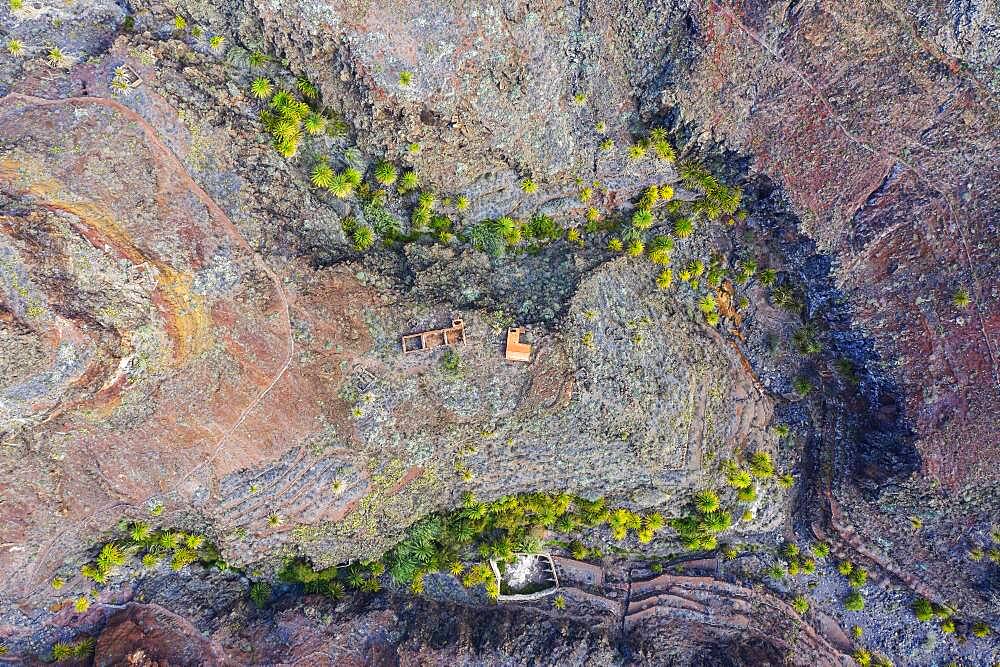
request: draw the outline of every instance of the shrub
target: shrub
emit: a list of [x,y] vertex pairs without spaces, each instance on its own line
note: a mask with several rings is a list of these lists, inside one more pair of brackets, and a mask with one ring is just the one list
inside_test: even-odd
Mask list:
[[270,57],[258,50],[253,50],[246,59],[251,69],[260,69],[270,61]]
[[272,588],[267,582],[258,581],[251,584],[248,592],[249,596],[255,605],[259,608],[263,608],[272,594]]
[[810,380],[803,376],[798,376],[793,380],[792,385],[794,391],[802,397],[804,397],[811,393],[813,386]]
[[656,128],[650,134],[650,144],[658,158],[666,161],[673,162],[676,160],[676,154],[673,148],[668,141],[666,129]]
[[627,244],[626,253],[630,256],[637,257],[643,254],[645,247],[642,241],[638,238],[634,238]]
[[693,225],[692,220],[688,217],[682,217],[675,221],[674,226],[674,233],[680,238],[686,238],[690,236],[693,231]]
[[974,547],[968,551],[968,555],[969,559],[975,562],[981,562],[985,556],[985,553],[983,549],[979,547]]
[[941,631],[945,634],[953,634],[956,628],[954,620],[949,618],[944,620],[940,623],[940,627]]
[[760,278],[761,283],[769,287],[774,285],[777,279],[777,272],[773,269],[767,268],[761,271]]
[[608,249],[613,252],[621,252],[624,247],[622,240],[618,238],[611,238],[608,243]]
[[417,189],[419,186],[419,178],[414,170],[407,170],[401,175],[399,182],[398,189],[400,193],[405,193]]
[[968,308],[971,303],[970,295],[967,289],[960,286],[952,296],[952,304],[957,307],[963,309]]
[[752,487],[753,481],[751,474],[747,471],[739,468],[734,465],[731,469],[726,471],[727,484],[735,489],[744,489]]
[[698,302],[698,309],[707,314],[715,312],[717,308],[717,302],[713,295],[709,294],[705,294]]
[[67,57],[59,47],[51,47],[47,54],[47,59],[50,65],[54,67],[61,67],[67,63],[68,61]]
[[456,201],[456,208],[459,212],[463,212],[469,209],[470,203],[469,197],[465,195],[459,195]]
[[12,38],[7,41],[6,47],[10,55],[17,57],[23,54],[24,48],[23,41],[16,39]]
[[919,598],[913,602],[912,608],[917,619],[922,622],[930,621],[933,617],[933,608],[931,602],[924,598]]
[[223,36],[219,35],[214,35],[207,40],[211,49],[217,49],[221,47],[225,41]]
[[789,472],[778,477],[778,483],[781,487],[785,489],[789,489],[794,485],[795,481],[794,477]]
[[796,558],[800,553],[800,549],[796,544],[789,542],[784,544],[781,550],[781,554],[786,560],[790,560]]
[[870,667],[872,660],[871,652],[863,648],[859,648],[854,651],[853,656],[856,663],[861,667]]
[[867,571],[863,568],[856,565],[848,575],[848,584],[853,588],[862,588],[867,582]]
[[408,71],[401,71],[399,75],[399,84],[402,86],[407,87],[411,85],[413,81],[413,76],[412,72]]
[[314,112],[309,112],[303,120],[303,126],[308,135],[317,135],[322,133],[326,130],[327,119],[321,114]]
[[748,459],[749,472],[755,477],[761,479],[772,477],[774,474],[774,467],[773,462],[769,453],[765,451],[754,451]]
[[83,613],[87,611],[90,606],[90,602],[88,598],[84,596],[79,596],[74,602],[74,610],[79,613]]
[[395,166],[390,163],[385,161],[381,161],[375,166],[374,175],[376,181],[385,186],[389,186],[395,183],[398,176],[398,172]]
[[614,147],[614,141],[610,138],[606,138],[601,141],[599,145],[599,149],[603,152],[607,152],[611,151]]
[[792,606],[800,615],[805,614],[808,610],[810,605],[807,599],[800,595],[794,598],[792,602]]
[[587,99],[587,95],[582,92],[576,92],[573,98],[574,104],[577,106],[582,106],[586,103]]
[[672,269],[668,268],[658,274],[656,281],[657,287],[661,289],[668,289],[671,287],[673,280],[673,274]]
[[853,571],[854,567],[853,563],[849,560],[843,560],[838,563],[837,568],[838,572],[842,575],[847,576]]
[[354,193],[355,187],[350,177],[345,171],[333,177],[329,188],[330,192],[340,199],[345,199],[349,197]]
[[177,15],[173,20],[174,28],[179,31],[185,30],[187,26],[187,22],[185,18],[181,16]]
[[706,514],[717,511],[720,506],[720,501],[717,493],[712,490],[703,490],[694,495],[694,505],[699,512]]
[[976,622],[972,627],[972,633],[975,637],[980,638],[984,638],[988,636],[991,632],[990,628],[983,622]]
[[628,156],[630,160],[636,161],[642,159],[646,154],[646,147],[641,143],[636,143],[629,146],[628,151]]
[[321,158],[313,168],[310,175],[310,179],[313,185],[317,187],[326,189],[331,188],[334,184],[335,178],[335,174],[325,158]]
[[860,592],[856,591],[852,591],[844,600],[844,608],[849,611],[862,611],[864,608],[864,600]]
[[755,501],[757,498],[757,492],[754,486],[744,488],[737,490],[737,498],[740,502],[749,503]]
[[553,601],[553,605],[557,610],[561,610],[565,609],[566,603],[565,597],[561,594],[559,594],[554,597]]
[[793,340],[800,353],[812,355],[822,352],[822,345],[818,338],[815,328],[810,325],[806,325],[798,329],[793,335]]
[[308,99],[313,99],[317,98],[319,93],[318,88],[305,77],[299,75],[296,79],[296,88],[303,98]]
[[830,554],[830,549],[829,545],[823,542],[817,542],[811,546],[811,550],[815,557],[822,559],[826,558]]
[[524,193],[529,195],[533,194],[537,192],[538,188],[537,184],[530,178],[524,178],[520,183],[520,188]]
[[655,264],[665,266],[670,264],[673,247],[673,241],[669,236],[661,235],[653,238],[649,246],[649,253],[651,261]]
[[651,211],[644,209],[638,209],[633,214],[631,220],[632,226],[636,229],[644,231],[649,229],[653,223],[653,217]]
[[542,241],[551,241],[561,237],[563,232],[560,226],[556,223],[554,219],[547,215],[539,213],[533,216],[528,222],[524,230],[529,237]]
[[273,88],[271,83],[266,77],[257,77],[251,84],[251,93],[255,98],[263,100],[270,98],[273,92]]

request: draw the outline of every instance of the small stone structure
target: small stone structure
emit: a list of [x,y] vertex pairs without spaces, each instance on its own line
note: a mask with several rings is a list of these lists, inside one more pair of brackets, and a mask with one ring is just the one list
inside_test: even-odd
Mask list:
[[529,362],[532,349],[531,345],[520,342],[520,337],[524,330],[520,327],[513,327],[508,330],[506,341],[505,356],[507,360],[525,362]]
[[452,346],[465,343],[464,322],[460,319],[454,319],[451,327],[433,330],[402,336],[402,352],[406,354],[432,349],[443,346]]
[[[501,601],[527,601],[540,599],[556,592],[559,588],[558,576],[551,555],[544,554],[514,553],[515,559],[502,575],[495,559],[490,559],[489,563],[501,592],[497,599]],[[504,586],[509,590],[530,588],[541,585],[545,588],[527,593],[503,594]]]
[[123,65],[115,69],[115,77],[121,80],[131,89],[135,89],[142,85],[143,81],[139,74],[134,69],[128,65]]

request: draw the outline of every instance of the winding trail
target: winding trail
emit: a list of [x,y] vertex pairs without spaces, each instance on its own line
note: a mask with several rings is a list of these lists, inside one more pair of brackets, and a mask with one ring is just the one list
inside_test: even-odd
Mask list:
[[[72,527],[62,532],[43,547],[23,576],[24,585],[29,589],[20,599],[28,596],[39,583],[35,582],[39,567],[51,549],[63,539],[97,517],[119,508],[140,506],[157,497],[169,497],[176,493],[178,487],[206,465],[215,460],[227,442],[242,425],[250,414],[274,388],[287,371],[294,355],[294,338],[291,324],[288,297],[280,279],[257,252],[252,248],[227,215],[212,198],[192,177],[180,159],[163,141],[156,130],[139,114],[116,100],[97,97],[76,97],[53,99],[11,93],[0,100],[0,106],[16,100],[43,107],[62,106],[98,106],[112,109],[139,126],[146,136],[147,145],[159,164],[186,185],[239,246],[251,255],[257,267],[265,273],[272,282],[280,302],[282,322],[286,339],[285,357],[282,364],[264,388],[244,408],[237,419],[215,442],[209,454],[163,492],[152,494],[137,504],[120,501],[99,508],[71,523]],[[9,577],[4,587],[11,583]]]

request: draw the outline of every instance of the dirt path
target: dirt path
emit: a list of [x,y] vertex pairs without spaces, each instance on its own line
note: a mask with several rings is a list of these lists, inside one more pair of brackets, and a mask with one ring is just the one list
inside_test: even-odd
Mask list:
[[[247,404],[233,423],[213,444],[210,454],[164,491],[149,496],[137,505],[142,506],[154,498],[173,495],[180,485],[218,456],[228,440],[242,425],[250,414],[273,389],[288,370],[294,354],[294,339],[291,326],[288,298],[280,279],[250,245],[225,213],[210,196],[191,176],[181,161],[161,139],[157,131],[141,115],[115,100],[96,97],[78,97],[50,99],[12,93],[0,100],[0,105],[20,101],[42,107],[63,106],[99,106],[112,109],[140,127],[146,136],[147,144],[159,165],[181,180],[197,197],[237,244],[251,255],[255,263],[271,280],[279,299],[286,344],[284,361],[265,387]],[[24,598],[39,584],[35,581],[39,567],[51,549],[63,539],[96,518],[125,507],[136,507],[135,503],[117,502],[99,508],[72,523],[70,528],[62,532],[42,548],[32,564],[23,575],[24,586],[29,589]]]

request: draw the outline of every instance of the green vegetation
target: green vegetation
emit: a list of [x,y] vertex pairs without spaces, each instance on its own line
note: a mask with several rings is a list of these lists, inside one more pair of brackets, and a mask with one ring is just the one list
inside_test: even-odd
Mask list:
[[6,47],[10,55],[17,57],[23,54],[24,48],[23,41],[16,39],[12,38],[7,41]]
[[398,172],[395,166],[388,162],[382,161],[377,164],[374,170],[374,177],[379,183],[385,186],[392,186],[396,181],[398,176]]
[[749,471],[752,476],[759,479],[764,479],[773,477],[775,472],[773,462],[770,454],[764,451],[756,451],[751,454],[748,460]]
[[563,610],[566,606],[566,602],[565,597],[561,594],[557,594],[553,600],[553,606],[558,610]]
[[669,142],[666,130],[661,128],[655,128],[650,133],[649,140],[649,144],[658,158],[673,163],[676,159],[676,152]]
[[818,339],[818,335],[814,327],[810,325],[805,325],[797,330],[793,336],[793,339],[797,349],[803,354],[812,355],[819,354],[822,350],[822,345]]
[[956,627],[955,623],[953,619],[948,618],[941,621],[940,626],[941,631],[945,634],[954,634]]
[[614,141],[610,138],[604,138],[599,144],[599,149],[603,152],[608,152],[614,149]]
[[524,178],[520,183],[520,189],[526,194],[533,194],[537,192],[538,188],[537,184],[532,179],[528,178]]
[[[592,501],[562,493],[534,493],[517,496],[507,496],[488,503],[477,502],[470,494],[461,510],[448,514],[434,514],[412,525],[405,539],[375,563],[315,571],[302,561],[289,562],[282,575],[283,580],[301,583],[314,592],[327,592],[332,582],[344,581],[354,589],[370,589],[379,583],[373,580],[386,570],[395,582],[410,584],[411,589],[422,589],[423,576],[432,571],[449,571],[457,575],[464,572],[463,583],[468,586],[486,584],[488,596],[495,597],[499,592],[489,567],[481,561],[467,570],[462,562],[464,558],[491,558],[501,561],[511,561],[515,551],[537,552],[540,548],[539,537],[545,528],[565,533],[584,527],[593,528],[607,524],[616,539],[622,539],[633,529],[640,541],[648,541],[664,524],[662,517],[655,513],[643,517],[625,509],[607,510],[602,499]],[[574,554],[586,553],[585,547],[579,545],[574,548]]]
[[844,599],[844,608],[848,611],[860,611],[864,609],[864,599],[859,591],[853,591]]
[[711,551],[717,548],[718,535],[729,529],[733,522],[731,512],[722,509],[717,492],[706,490],[695,494],[693,501],[694,511],[669,521],[669,525],[676,531],[683,546],[690,551],[706,550]]
[[811,550],[813,554],[816,558],[824,559],[830,555],[830,549],[829,545],[823,542],[817,542],[811,546]]
[[258,581],[251,584],[248,591],[249,596],[255,605],[259,608],[263,608],[272,595],[272,587],[267,583],[262,581]]
[[50,65],[54,67],[62,67],[68,63],[68,59],[67,57],[60,48],[53,46],[48,50],[47,59]]
[[912,608],[917,619],[922,622],[930,621],[933,617],[933,606],[926,598],[919,598],[913,602]]
[[971,298],[968,290],[964,287],[959,287],[952,296],[952,303],[955,307],[964,309],[969,307],[971,303]]
[[974,636],[978,638],[985,638],[992,632],[989,626],[982,622],[976,622],[972,627],[971,631]]
[[184,31],[187,27],[187,22],[185,18],[177,14],[174,18],[173,22],[175,30],[180,31]]
[[266,78],[262,77],[258,77],[251,83],[251,92],[255,98],[263,100],[269,99],[273,93],[273,88],[271,82]]
[[635,143],[629,146],[628,151],[628,157],[630,160],[637,161],[645,157],[647,150],[644,144],[640,142],[641,143]]
[[220,48],[223,44],[225,40],[223,36],[219,35],[214,35],[208,39],[209,47],[215,50]]
[[408,87],[412,84],[413,80],[413,73],[409,71],[403,71],[399,72],[399,84],[404,87]]
[[676,220],[674,224],[674,234],[680,238],[687,238],[693,233],[693,224],[691,218],[687,217],[683,217]]
[[799,595],[794,598],[792,602],[792,606],[800,615],[804,614],[808,611],[810,606],[808,601],[804,596]]
[[164,557],[170,556],[172,570],[177,571],[196,561],[208,566],[212,565],[225,566],[214,546],[206,543],[204,536],[163,529],[154,531],[144,522],[134,522],[129,526],[126,538],[105,544],[101,548],[95,560],[82,566],[80,572],[82,576],[102,585],[132,558],[139,556],[144,567],[153,567]]
[[710,490],[706,490],[695,494],[694,499],[695,508],[700,512],[705,514],[717,511],[720,507],[720,503],[718,495],[715,491]]
[[88,658],[93,653],[95,646],[95,639],[88,637],[70,643],[60,642],[55,644],[52,648],[52,656],[54,661],[59,662],[74,660],[80,660]]
[[264,53],[258,50],[255,50],[247,56],[247,62],[251,69],[257,70],[261,69],[270,62],[270,57]]
[[332,188],[335,182],[335,173],[328,163],[325,157],[319,160],[314,167],[310,175],[310,179],[313,185],[320,188],[328,189]]
[[854,651],[853,656],[852,656],[857,664],[861,667],[869,667],[872,663],[872,657],[870,652],[863,648],[859,648]]
[[453,349],[449,348],[444,353],[441,359],[440,366],[445,373],[454,377],[460,377],[462,374],[462,367],[461,358],[457,352]]
[[694,162],[689,161],[681,164],[678,170],[683,184],[690,189],[702,191],[704,195],[693,204],[694,211],[710,220],[717,220],[723,215],[733,216],[741,204],[742,192],[738,187],[728,187],[718,182],[705,167]]
[[803,376],[797,376],[792,382],[792,387],[794,391],[802,397],[804,397],[811,393],[813,386],[810,380]]

